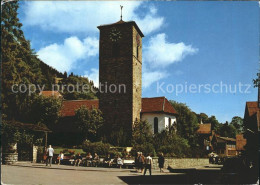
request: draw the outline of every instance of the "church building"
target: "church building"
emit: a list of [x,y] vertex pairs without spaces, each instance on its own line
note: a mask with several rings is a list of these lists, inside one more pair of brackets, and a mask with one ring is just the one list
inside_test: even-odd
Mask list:
[[[106,128],[108,141],[113,140],[115,135],[119,134],[123,135],[127,145],[129,146],[132,138],[132,131],[135,121],[146,120],[150,123],[153,133],[155,134],[170,127],[176,131],[177,127],[176,118],[177,113],[168,100],[164,97],[142,98],[142,39],[144,35],[138,26],[134,21],[124,22],[121,16],[121,20],[116,23],[98,26],[100,31],[99,50],[99,100],[77,100],[63,101],[61,113],[63,119],[68,120],[75,115],[75,111],[82,106],[85,106],[89,108],[98,108],[102,111],[105,122],[105,128]],[[115,89],[111,91],[104,90],[104,85],[109,87],[113,85]],[[124,92],[120,92],[120,90],[115,87],[119,87],[120,85],[125,87]]]

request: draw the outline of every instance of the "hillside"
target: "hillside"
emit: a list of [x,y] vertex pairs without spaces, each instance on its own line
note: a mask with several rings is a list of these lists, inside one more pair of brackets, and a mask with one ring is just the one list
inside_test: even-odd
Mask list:
[[[52,86],[55,82],[55,78],[62,78],[62,83],[69,84],[80,82],[83,82],[89,85],[93,85],[93,83],[86,78],[73,75],[67,78],[67,75],[59,72],[55,69],[46,64],[38,58],[35,52],[31,47],[30,42],[25,37],[22,29],[22,25],[17,16],[17,10],[19,6],[19,2],[13,1],[14,2],[5,3],[2,7],[2,16],[1,29],[2,35],[1,39],[2,69],[1,68],[2,88],[1,94],[2,102],[3,118],[9,117],[10,118],[15,118],[22,113],[23,108],[32,100],[26,88],[28,88],[29,84],[40,85],[45,85],[45,90],[51,90]],[[88,98],[92,99],[96,98],[96,94],[92,92],[88,92],[84,94],[69,96],[65,91],[65,97],[77,99]],[[15,89],[13,85],[19,85],[23,88],[19,88]]]

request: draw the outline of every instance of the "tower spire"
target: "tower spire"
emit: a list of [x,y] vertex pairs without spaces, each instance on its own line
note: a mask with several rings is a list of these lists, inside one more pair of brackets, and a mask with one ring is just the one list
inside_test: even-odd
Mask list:
[[120,19],[122,22],[122,11],[123,7],[124,6],[120,5],[121,11],[121,17],[120,15],[121,19]]

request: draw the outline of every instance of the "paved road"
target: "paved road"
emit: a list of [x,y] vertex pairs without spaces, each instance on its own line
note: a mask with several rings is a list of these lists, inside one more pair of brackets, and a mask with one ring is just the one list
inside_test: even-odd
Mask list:
[[[140,176],[141,178],[141,173],[137,173],[130,169],[103,168],[97,167],[79,167],[60,165],[52,165],[52,167],[47,167],[43,164],[22,163],[15,165],[2,165],[2,180],[3,184],[20,184],[49,185],[64,184],[62,185],[83,184],[129,184],[127,177],[135,177]],[[160,174],[158,171],[154,171],[154,175]],[[170,173],[165,173],[162,175],[166,175]]]
[[46,167],[45,164],[35,164],[27,162],[21,163],[21,162],[15,165],[2,165],[2,180],[3,184],[42,185],[71,185],[76,184],[80,185],[91,184],[157,184],[196,184],[200,183],[205,184],[220,184],[223,180],[221,176],[220,169],[221,166],[217,165],[212,165],[193,168],[175,169],[170,174],[169,172],[161,173],[157,170],[153,170],[152,176],[147,176],[143,177],[141,173],[137,173],[130,169],[107,168],[93,167],[78,167],[62,165],[52,165],[52,167]]

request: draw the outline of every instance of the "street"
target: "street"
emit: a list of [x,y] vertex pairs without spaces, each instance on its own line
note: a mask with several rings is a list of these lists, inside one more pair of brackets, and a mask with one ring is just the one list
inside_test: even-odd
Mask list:
[[2,165],[2,184],[39,184],[43,185],[68,184],[133,184],[183,184],[192,183],[192,184],[200,182],[201,183],[220,183],[220,178],[219,174],[221,166],[208,166],[200,167],[189,169],[176,169],[176,173],[170,173],[167,169],[165,173],[160,173],[159,170],[153,170],[152,176],[142,176],[141,173],[137,173],[132,169],[105,168],[95,167],[78,167],[62,165],[52,165],[52,167],[47,167],[43,164],[38,164],[26,162],[22,163],[19,163],[15,165]]

